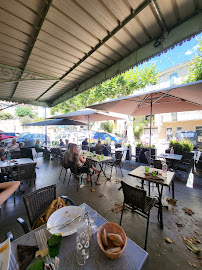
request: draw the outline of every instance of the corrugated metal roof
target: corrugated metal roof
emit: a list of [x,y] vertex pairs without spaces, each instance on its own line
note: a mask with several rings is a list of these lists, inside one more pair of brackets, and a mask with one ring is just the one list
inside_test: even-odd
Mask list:
[[[0,5],[0,99],[12,101],[52,106],[83,91],[157,54],[183,40],[201,31],[202,27],[201,13],[202,0],[71,0],[8,0],[1,0]],[[161,43],[156,49],[153,44],[158,39]]]

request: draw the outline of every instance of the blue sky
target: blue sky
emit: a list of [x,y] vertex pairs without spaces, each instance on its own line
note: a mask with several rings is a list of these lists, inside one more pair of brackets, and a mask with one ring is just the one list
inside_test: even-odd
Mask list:
[[[201,38],[202,38],[202,34],[200,34],[193,38],[192,37],[190,41],[184,41],[182,45],[178,45],[173,48],[175,49],[171,49],[167,51],[167,52],[153,58],[148,61],[149,64],[154,63],[156,63],[157,69],[160,71],[170,68],[186,61],[188,61],[192,59],[195,55],[199,53],[199,44],[197,40]],[[142,65],[138,66],[141,67],[141,66]]]

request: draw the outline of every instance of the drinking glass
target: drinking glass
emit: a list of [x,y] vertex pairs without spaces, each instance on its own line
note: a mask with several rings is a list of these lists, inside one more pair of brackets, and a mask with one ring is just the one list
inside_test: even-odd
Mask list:
[[47,241],[48,246],[49,254],[51,258],[55,258],[58,254],[59,253],[60,245],[62,237],[60,234],[54,234],[50,236]]
[[95,223],[95,222],[97,219],[97,212],[94,210],[90,210],[88,213],[90,223],[91,227],[91,231],[92,235],[96,233],[97,231],[97,227]]
[[7,163],[9,166],[11,158],[11,153],[7,153]]
[[97,158],[99,162],[100,159],[100,156],[98,154]]
[[76,259],[78,264],[80,265],[84,265],[89,257],[89,247],[90,243],[89,228],[88,219],[81,217],[80,221],[80,225],[77,230],[76,241]]
[[149,167],[147,165],[145,168],[145,172],[149,172]]
[[157,172],[156,171],[152,171],[152,176],[155,177],[157,176]]
[[101,158],[103,161],[104,156],[102,153]]

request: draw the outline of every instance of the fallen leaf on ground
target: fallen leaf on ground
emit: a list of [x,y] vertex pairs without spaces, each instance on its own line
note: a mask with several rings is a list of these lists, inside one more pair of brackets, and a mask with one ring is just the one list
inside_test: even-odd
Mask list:
[[117,179],[115,182],[119,184],[120,182],[121,184],[121,180]]
[[198,243],[201,243],[200,239],[199,239],[194,236],[193,235],[193,240]]
[[103,197],[105,195],[103,194],[98,194],[99,197]]
[[188,264],[193,267],[196,268],[196,264],[192,263],[193,262],[188,261]]
[[91,192],[94,192],[96,190],[92,188],[91,187]]
[[202,263],[199,264],[202,266]]
[[171,239],[167,237],[165,237],[164,240],[168,243],[173,243],[172,239]]
[[192,239],[187,237],[183,237],[184,245],[185,243],[186,247],[194,253],[196,254],[197,253],[201,250],[199,248],[195,243],[194,244]]
[[178,267],[181,265],[177,264]]
[[200,236],[199,232],[195,230],[195,234],[198,236]]
[[171,207],[172,211],[175,212],[176,212],[176,209],[173,207]]
[[197,257],[198,259],[202,259],[202,257]]
[[160,254],[155,254],[155,256],[160,257]]
[[137,188],[142,188],[138,185],[136,185]]
[[176,205],[177,201],[176,199],[167,198],[166,200],[169,204]]
[[156,246],[158,247],[162,246],[161,245],[157,243]]
[[101,186],[101,183],[97,182],[96,181],[96,185]]
[[183,210],[184,210],[186,214],[191,215],[195,214],[193,213],[195,212],[188,208],[183,208]]
[[[122,208],[123,204],[118,202],[115,202],[115,208],[112,208],[111,210],[117,213],[121,212],[122,210]],[[124,210],[128,210],[128,208],[125,204],[124,209]]]
[[177,226],[179,227],[183,227],[183,224],[182,224],[178,222],[176,222]]

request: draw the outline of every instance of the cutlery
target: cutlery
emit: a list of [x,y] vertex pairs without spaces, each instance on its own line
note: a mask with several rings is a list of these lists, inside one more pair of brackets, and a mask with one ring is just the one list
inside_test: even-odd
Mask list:
[[61,229],[65,227],[74,221],[81,217],[81,215],[80,215],[76,217],[71,220],[70,220],[67,222],[59,225],[53,226],[49,228],[47,226],[47,230],[51,230],[52,229],[60,227],[58,228]]

